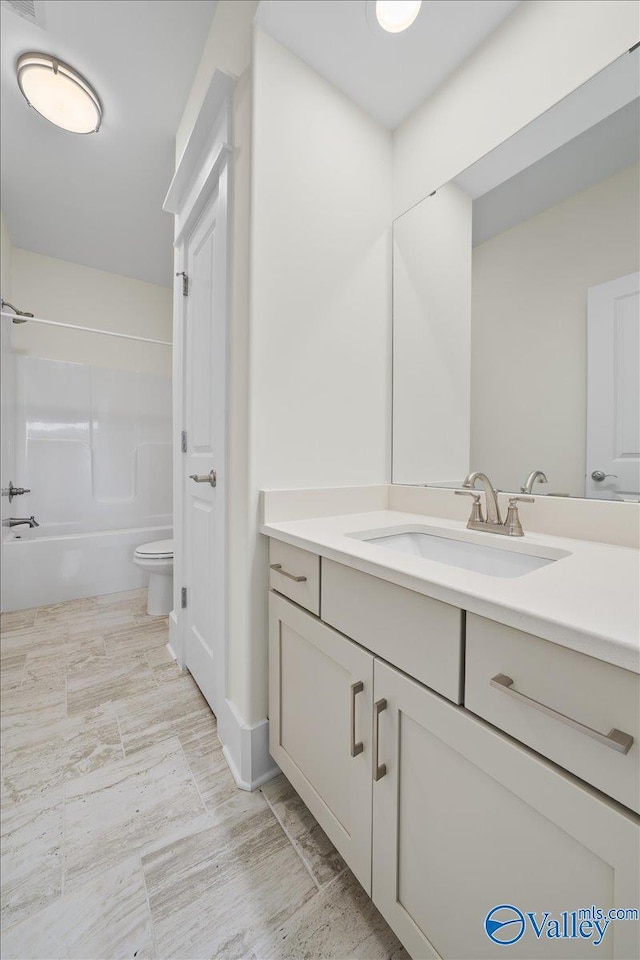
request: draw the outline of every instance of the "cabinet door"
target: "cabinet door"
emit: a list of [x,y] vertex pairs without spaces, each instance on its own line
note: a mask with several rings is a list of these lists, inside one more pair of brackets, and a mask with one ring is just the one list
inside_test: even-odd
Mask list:
[[[438,956],[451,960],[494,960],[503,950],[485,931],[485,920],[492,909],[501,905],[518,908],[524,919],[505,907],[491,919],[513,923],[491,930],[501,944],[523,930],[521,938],[504,949],[504,956],[523,958],[584,958],[592,952],[593,940],[549,937],[557,928],[547,923],[538,939],[527,914],[532,911],[539,926],[546,913],[562,922],[562,913],[595,906],[604,909],[637,907],[639,834],[636,819],[538,757],[380,661],[375,662],[374,701],[386,698],[386,708],[379,714],[379,761],[387,771],[373,786],[373,900],[415,959]],[[629,919],[611,922],[597,950],[598,957],[630,958],[638,956],[638,925]],[[569,915],[567,932],[573,932]]]
[[358,646],[275,593],[270,593],[270,679],[269,706],[271,754],[351,868],[368,893],[371,889],[371,729],[373,682],[373,657]]

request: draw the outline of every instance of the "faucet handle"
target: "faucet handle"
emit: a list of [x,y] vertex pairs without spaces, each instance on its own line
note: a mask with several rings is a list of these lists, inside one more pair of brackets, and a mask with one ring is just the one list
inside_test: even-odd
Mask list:
[[457,495],[473,497],[473,501],[469,523],[474,522],[484,522],[484,518],[481,503],[481,493],[471,490],[456,490],[453,492]]
[[509,498],[509,501],[506,520],[504,525],[509,536],[523,536],[524,532],[520,520],[517,506],[519,502],[535,502],[535,498],[527,496],[514,496]]

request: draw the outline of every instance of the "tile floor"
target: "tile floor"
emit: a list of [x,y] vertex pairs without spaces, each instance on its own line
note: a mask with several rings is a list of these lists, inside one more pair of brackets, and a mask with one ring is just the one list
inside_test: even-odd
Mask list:
[[406,953],[288,782],[281,776],[252,795],[237,789],[222,755],[215,719],[190,676],[180,672],[166,650],[168,622],[145,615],[145,592],[137,591],[2,615],[1,647],[2,767],[2,957],[99,960],[122,958],[261,960],[266,958],[408,960]]

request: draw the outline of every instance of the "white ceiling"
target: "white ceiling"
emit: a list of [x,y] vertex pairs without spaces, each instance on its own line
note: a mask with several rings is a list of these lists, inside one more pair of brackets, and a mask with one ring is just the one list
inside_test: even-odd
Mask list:
[[255,20],[268,33],[342,91],[386,127],[393,130],[462,63],[470,54],[518,5],[521,0],[424,0],[418,18],[405,33],[391,35],[369,25],[366,0],[261,0]]
[[[162,285],[172,284],[172,218],[160,209],[173,172],[174,137],[202,51],[215,7],[215,0],[46,0],[38,5],[44,12],[43,28],[29,23],[2,7],[2,207],[13,246]],[[103,122],[98,134],[84,136],[67,133],[46,121],[26,105],[15,80],[15,62],[20,53],[31,50],[51,53],[74,66],[95,88],[103,104]]]

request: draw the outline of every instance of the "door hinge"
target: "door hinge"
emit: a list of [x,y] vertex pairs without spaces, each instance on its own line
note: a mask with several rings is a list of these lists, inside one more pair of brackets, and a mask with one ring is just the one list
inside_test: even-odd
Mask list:
[[187,431],[183,430],[181,433],[181,452],[186,453],[187,451]]
[[188,296],[189,292],[189,280],[188,276],[185,271],[180,271],[176,273],[176,277],[182,277],[182,293],[184,297]]
[[188,588],[184,587],[181,590],[181,608],[184,609],[187,607],[187,589]]

